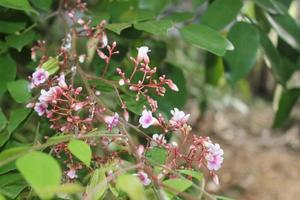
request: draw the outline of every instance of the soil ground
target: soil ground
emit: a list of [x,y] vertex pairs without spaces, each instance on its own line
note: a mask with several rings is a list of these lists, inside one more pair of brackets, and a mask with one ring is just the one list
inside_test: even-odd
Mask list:
[[[220,186],[217,186],[209,181],[206,189],[213,193],[222,194],[237,200],[293,200],[300,199],[300,123],[295,121],[289,126],[284,129],[278,130],[271,129],[273,116],[274,114],[271,106],[265,105],[260,105],[250,109],[245,115],[233,109],[227,109],[217,113],[210,113],[201,123],[197,128],[210,135],[213,139],[220,143],[225,152],[225,160],[222,168],[218,173],[220,176]],[[300,120],[300,108],[299,107],[291,114]]]

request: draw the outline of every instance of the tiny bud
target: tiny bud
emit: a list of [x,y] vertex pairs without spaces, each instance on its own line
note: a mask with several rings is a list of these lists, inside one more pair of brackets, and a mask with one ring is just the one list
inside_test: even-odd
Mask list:
[[26,107],[27,108],[33,108],[35,105],[35,103],[31,102],[27,104]]
[[125,82],[124,79],[120,79],[119,81],[119,85],[122,86],[126,83]]
[[85,55],[83,54],[82,54],[78,57],[78,61],[81,63],[84,63],[85,59]]
[[217,185],[219,185],[219,178],[217,174],[213,173],[213,177],[211,178],[213,178],[213,182]]
[[171,90],[172,89],[174,91],[178,92],[179,90],[176,84],[175,85],[172,81],[167,83]]
[[95,90],[95,95],[98,96],[102,95],[101,94],[101,92],[97,90],[96,92]]
[[83,25],[85,23],[83,19],[78,19],[77,22],[78,24]]
[[128,123],[129,120],[129,114],[127,110],[125,110],[123,114],[124,118]]

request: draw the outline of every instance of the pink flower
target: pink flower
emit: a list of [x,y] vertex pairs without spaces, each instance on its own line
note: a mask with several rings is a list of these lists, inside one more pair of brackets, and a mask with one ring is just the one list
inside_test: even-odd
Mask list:
[[138,62],[144,61],[146,65],[147,64],[149,63],[149,58],[147,54],[147,53],[151,51],[149,49],[147,46],[143,46],[139,48],[136,49],[138,50],[137,61]]
[[43,83],[47,80],[49,76],[49,72],[41,68],[37,68],[35,72],[32,75],[32,77],[30,87],[31,89],[36,87],[37,86],[38,86]]
[[174,84],[171,80],[167,82],[167,84],[170,88],[171,89],[174,91],[178,92],[179,90],[176,84]]
[[44,115],[47,111],[48,104],[47,106],[47,104],[42,102],[38,102],[37,104],[36,102],[34,109],[38,114],[40,116]]
[[78,110],[82,109],[85,104],[85,102],[78,102],[73,104],[72,104],[71,108],[75,111],[80,111]]
[[112,116],[106,116],[104,120],[107,125],[108,130],[110,130],[111,132],[112,128],[116,127],[119,123],[119,117],[118,113],[114,113],[116,114]]
[[144,111],[143,109],[142,115],[139,120],[139,122],[142,126],[144,128],[148,128],[149,126],[153,125],[154,121],[155,123],[155,119],[152,115],[152,112],[145,109]]
[[212,176],[213,182],[217,185],[219,185],[219,178],[217,174],[213,173]]
[[153,146],[158,146],[166,144],[167,142],[164,135],[162,134],[154,134],[152,137],[152,141],[150,142],[150,146],[155,147]]
[[41,94],[39,98],[38,98],[40,102],[51,103],[56,103],[56,99],[59,98],[63,91],[62,90],[59,86],[56,86],[52,87],[47,91],[43,89],[41,90]]
[[187,114],[187,115],[182,111],[178,110],[180,109],[174,108],[174,110],[171,110],[171,114],[174,116],[170,119],[169,123],[170,121],[171,126],[179,128],[177,127],[179,127],[185,124],[188,120],[190,116],[190,114]]
[[67,89],[68,87],[65,81],[65,75],[62,73],[58,79],[57,78],[58,84],[59,86],[64,89]]
[[223,162],[223,157],[224,151],[221,149],[219,144],[215,144],[209,143],[206,145],[208,149],[208,153],[205,157],[205,158],[207,161],[207,168],[210,170],[214,170],[216,171],[220,169]]
[[71,169],[67,172],[67,176],[71,179],[73,179],[78,178],[78,177],[75,170],[73,169]]
[[148,174],[142,171],[139,171],[137,175],[139,179],[140,179],[144,186],[148,186],[151,182],[151,181],[148,176]]

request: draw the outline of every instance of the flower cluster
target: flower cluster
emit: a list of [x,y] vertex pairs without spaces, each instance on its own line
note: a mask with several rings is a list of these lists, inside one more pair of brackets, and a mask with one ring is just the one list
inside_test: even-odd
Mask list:
[[[163,170],[157,174],[147,160],[147,153],[155,148],[164,149],[167,155],[163,165],[173,170],[184,168],[189,169],[205,168],[209,171],[214,181],[218,183],[218,177],[215,172],[221,168],[224,153],[219,144],[214,144],[209,138],[196,135],[191,133],[191,128],[188,122],[190,115],[176,108],[170,111],[171,116],[169,120],[160,113],[156,114],[159,106],[154,96],[164,96],[168,88],[176,92],[180,91],[175,83],[164,75],[158,75],[157,68],[150,66],[149,47],[143,46],[137,48],[137,54],[136,58],[130,57],[133,65],[131,74],[127,74],[120,68],[115,69],[119,79],[118,83],[112,80],[106,79],[106,73],[111,63],[112,56],[119,53],[116,42],[109,44],[105,29],[106,21],[102,21],[96,27],[92,26],[91,20],[82,15],[77,14],[77,10],[86,11],[86,4],[78,0],[71,6],[66,2],[65,6],[67,21],[71,23],[71,30],[63,40],[56,57],[48,57],[45,52],[45,42],[39,41],[37,45],[32,48],[32,58],[36,60],[39,49],[42,53],[39,65],[30,77],[29,89],[36,95],[27,106],[34,109],[37,115],[48,119],[52,128],[62,134],[75,134],[80,140],[87,134],[93,131],[104,131],[108,133],[98,138],[84,138],[86,142],[101,153],[92,153],[93,167],[100,167],[116,159],[121,165],[121,153],[133,156],[137,162],[135,174],[146,187],[153,182],[163,181],[166,175],[172,175],[171,171],[167,172]],[[101,76],[94,76],[83,71],[81,67],[91,62],[92,53],[77,55],[75,46],[73,42],[80,37],[84,37],[93,42],[87,45],[90,51],[94,51],[105,63]],[[53,148],[54,153],[59,159],[63,157],[66,164],[65,179],[70,182],[80,177],[77,172],[85,166],[74,160],[66,142],[62,142]],[[115,89],[115,94],[121,105],[119,109],[123,111],[123,118],[114,107],[112,108],[104,103],[103,96],[100,91],[96,90],[88,80],[99,80]],[[127,107],[127,102],[123,100],[122,96],[128,93],[134,94],[137,105],[142,97],[147,102],[138,121],[133,118],[129,120],[129,111]],[[129,125],[140,132],[149,137],[147,145],[135,144],[127,130]],[[157,132],[150,137],[142,131],[153,126],[161,130],[161,134]],[[82,85],[74,80],[80,78]],[[142,77],[140,81],[136,77]],[[135,127],[134,123],[139,124]]]

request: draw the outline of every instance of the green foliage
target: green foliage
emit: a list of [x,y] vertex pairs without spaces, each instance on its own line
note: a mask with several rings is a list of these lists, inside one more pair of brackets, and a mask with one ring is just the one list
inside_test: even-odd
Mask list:
[[217,55],[221,56],[225,54],[226,50],[232,50],[233,48],[232,44],[217,32],[209,27],[204,25],[199,25],[193,24],[195,25],[189,25],[180,29],[183,39],[192,44],[198,47],[208,51]]
[[19,51],[21,51],[23,47],[30,44],[39,37],[37,35],[34,31],[28,31],[28,32],[20,34],[21,35],[9,35],[5,37],[7,45],[16,49]]
[[8,90],[11,95],[17,103],[21,103],[28,102],[31,96],[30,92],[29,91],[28,85],[29,85],[28,81],[24,80],[19,80],[12,82],[8,83]]
[[203,174],[201,172],[193,170],[178,170],[179,173],[190,176],[198,180],[199,181],[201,181],[203,178]]
[[30,5],[28,1],[26,0],[17,0],[13,1],[9,0],[0,0],[0,6],[1,6],[14,9],[27,11],[36,12]]
[[201,23],[205,24],[216,30],[220,30],[224,28],[227,25],[234,20],[242,7],[243,4],[242,4],[241,0],[216,0],[210,5],[201,18]]
[[164,36],[167,34],[168,28],[169,30],[172,26],[172,21],[168,20],[162,20],[158,21],[150,21],[142,22],[134,24],[134,28],[138,30],[140,30],[156,35],[160,36]]
[[148,150],[145,155],[149,160],[155,162],[153,163],[163,164],[165,163],[167,155],[167,150],[163,148],[159,147],[153,147],[153,148]]
[[292,89],[284,90],[281,94],[278,107],[273,124],[273,127],[276,128],[281,127],[288,118],[289,115],[293,107],[296,103],[300,95],[300,90],[299,88],[296,88]]
[[95,170],[92,176],[89,184],[86,188],[86,193],[90,200],[96,200],[101,199],[101,198],[107,190],[108,186],[105,173],[106,173],[106,169],[105,168],[101,168]]
[[144,200],[146,199],[144,191],[144,188],[141,182],[137,177],[130,174],[124,174],[120,176],[117,179],[116,183],[118,188],[123,191],[127,193],[131,200]]
[[188,188],[192,186],[192,182],[186,179],[174,178],[175,179],[170,179],[163,181],[163,184],[168,187],[166,187],[167,196],[171,199],[177,194],[181,192],[183,192],[188,189]]
[[256,55],[259,44],[259,33],[255,27],[250,24],[242,22],[238,22],[231,29],[228,35],[229,40],[232,42],[235,48],[233,51],[227,52],[224,58],[226,63],[230,70],[230,80],[234,83],[247,75],[253,66],[256,60]]
[[22,30],[24,27],[25,29],[26,23],[22,22],[12,22],[4,21],[0,21],[0,33],[13,34],[17,32],[18,31]]
[[73,140],[68,144],[68,148],[73,155],[85,164],[85,165],[90,166],[91,159],[92,155],[92,152],[90,147],[86,142],[79,140]]
[[8,55],[4,55],[6,56],[1,56],[0,59],[0,96],[7,90],[7,83],[12,81],[15,79],[16,75],[16,64],[14,60]]
[[62,173],[59,165],[55,159],[48,155],[44,153],[38,152],[32,152],[22,157],[17,160],[16,165],[18,169],[26,180],[36,192],[40,198],[45,199],[49,199],[54,196],[54,192],[48,189],[52,187],[59,186],[61,179]]

